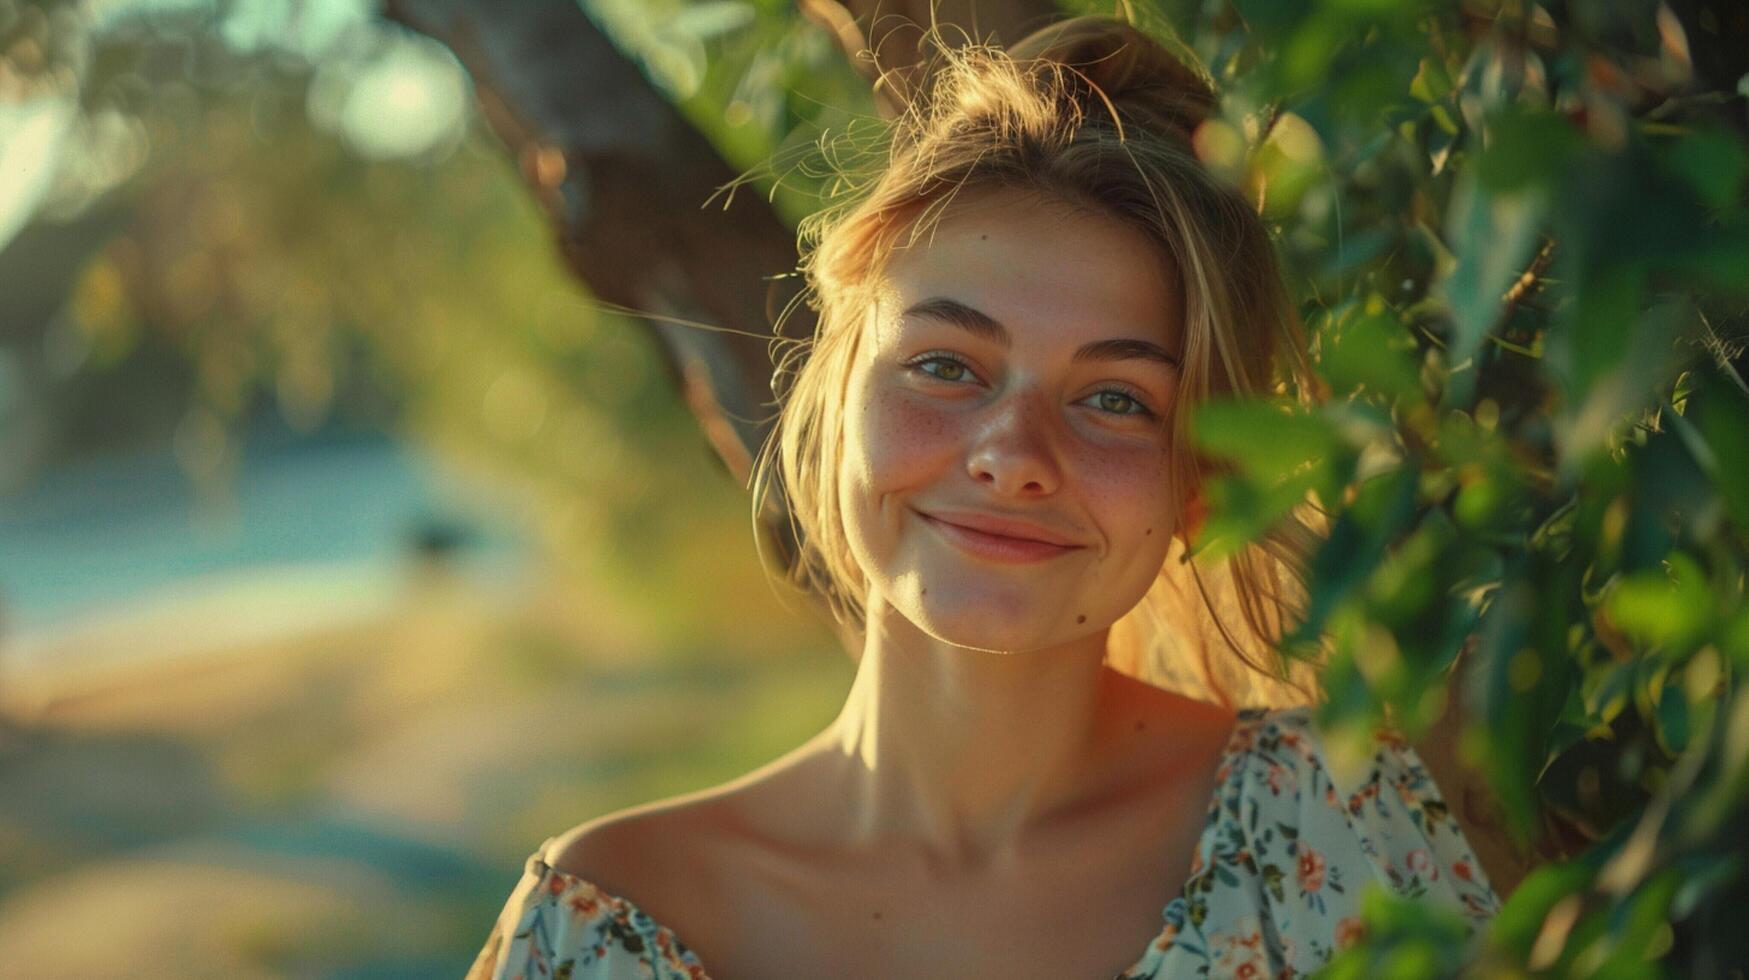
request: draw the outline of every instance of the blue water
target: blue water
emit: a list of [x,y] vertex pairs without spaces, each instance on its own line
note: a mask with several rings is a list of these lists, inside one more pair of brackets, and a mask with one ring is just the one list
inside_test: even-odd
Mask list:
[[42,474],[24,491],[0,498],[0,631],[54,624],[96,608],[217,572],[293,564],[394,561],[408,556],[422,533],[455,542],[460,556],[513,554],[523,549],[520,534],[477,502],[469,503],[433,460],[382,432],[336,431],[301,437],[264,425],[246,437],[234,487],[235,510],[203,514],[193,486],[166,447],[92,459]]

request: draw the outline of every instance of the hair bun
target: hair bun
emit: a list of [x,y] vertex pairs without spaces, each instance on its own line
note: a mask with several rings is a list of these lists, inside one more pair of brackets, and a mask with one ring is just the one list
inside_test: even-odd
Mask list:
[[1217,102],[1212,82],[1206,74],[1172,53],[1155,37],[1123,21],[1103,15],[1086,15],[1063,20],[1039,29],[1007,48],[1014,60],[1061,64],[1075,69],[1064,78],[1065,87],[1084,109],[1104,108],[1101,99],[1088,86],[1095,86],[1118,110],[1124,121],[1180,132],[1187,140],[1214,112]]

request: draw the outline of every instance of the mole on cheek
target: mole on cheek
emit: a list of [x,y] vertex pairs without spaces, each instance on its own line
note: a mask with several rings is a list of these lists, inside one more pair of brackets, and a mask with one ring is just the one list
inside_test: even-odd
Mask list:
[[1078,624],[1083,623],[1087,620],[1085,615],[1078,615],[1076,620]]

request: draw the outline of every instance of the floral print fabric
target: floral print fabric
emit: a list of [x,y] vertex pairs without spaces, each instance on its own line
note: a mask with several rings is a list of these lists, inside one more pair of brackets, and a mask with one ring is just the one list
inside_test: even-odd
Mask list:
[[1338,787],[1312,723],[1312,707],[1243,712],[1217,779],[1218,789],[1185,888],[1164,910],[1164,927],[1145,958],[1118,980],[1149,980],[1185,977],[1293,978],[1315,971],[1365,934],[1359,910],[1361,892],[1374,880],[1397,894],[1442,904],[1463,914],[1473,937],[1501,904],[1428,772],[1410,745],[1392,730],[1374,733],[1373,754],[1357,785]]
[[650,980],[709,980],[700,962],[669,929],[659,924],[627,900],[606,893],[590,882],[550,867],[541,859],[550,840],[526,860],[523,876],[507,902],[493,932],[463,980]]
[[[1445,905],[1463,914],[1473,933],[1498,911],[1500,902],[1428,773],[1410,745],[1389,729],[1375,733],[1372,757],[1357,785],[1338,787],[1314,730],[1311,707],[1243,710],[1223,756],[1204,829],[1183,890],[1164,908],[1162,932],[1116,980],[1173,980],[1183,977],[1295,978],[1316,970],[1363,935],[1359,896],[1374,881],[1399,894]],[[466,980],[706,980],[705,967],[674,933],[629,902],[544,863],[545,844],[532,857]]]

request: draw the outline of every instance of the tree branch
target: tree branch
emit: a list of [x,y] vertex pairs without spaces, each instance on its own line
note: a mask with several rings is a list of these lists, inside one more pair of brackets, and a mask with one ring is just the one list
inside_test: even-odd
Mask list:
[[[700,210],[716,190],[736,179],[736,173],[572,0],[529,0],[507,5],[475,0],[386,0],[386,16],[449,45],[468,70],[487,121],[518,163],[530,188],[554,222],[562,252],[572,269],[602,301],[651,315],[672,372],[726,468],[745,485],[751,462],[772,422],[769,300],[771,278],[795,270],[795,234],[758,195],[739,195],[725,207]],[[792,319],[797,336],[812,330],[807,309],[798,307]],[[691,328],[672,321],[696,321],[718,329]]]

